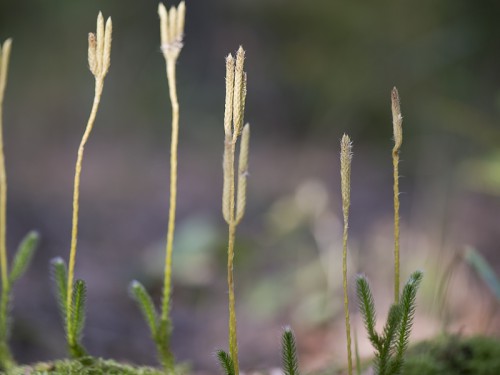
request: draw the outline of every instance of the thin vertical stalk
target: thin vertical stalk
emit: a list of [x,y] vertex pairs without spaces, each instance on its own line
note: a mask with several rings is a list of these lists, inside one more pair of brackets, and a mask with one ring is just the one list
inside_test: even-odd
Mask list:
[[158,332],[160,337],[156,338],[158,350],[164,366],[167,371],[174,373],[174,359],[170,349],[170,330],[172,326],[170,315],[172,288],[172,257],[174,242],[176,207],[177,209],[177,152],[179,140],[179,102],[177,98],[176,71],[176,64],[183,45],[182,40],[184,36],[184,24],[186,9],[185,3],[183,1],[176,7],[171,7],[168,11],[161,2],[158,6],[158,14],[160,18],[160,27],[161,47],[165,60],[170,102],[172,109],[172,127],[170,143],[170,191],[167,235],[165,249],[165,262],[163,278],[163,295],[161,305],[160,322],[159,329],[164,329],[168,332]]
[[5,92],[12,40],[8,38],[0,48],[0,263],[2,287],[2,291],[0,301],[0,365],[5,369],[9,368],[14,365],[14,360],[7,343],[8,337],[8,312],[11,284],[9,280],[8,269],[6,243],[6,225],[7,183],[5,163],[3,135],[3,105]]
[[391,95],[391,105],[393,120],[393,124],[394,146],[392,150],[393,172],[393,186],[394,208],[394,297],[395,303],[399,303],[400,285],[400,221],[399,212],[400,208],[399,191],[399,154],[402,143],[403,136],[402,133],[402,117],[400,107],[400,101],[398,91],[394,86]]
[[76,260],[78,233],[79,205],[80,183],[82,166],[85,146],[92,131],[94,125],[102,94],[105,76],[107,75],[110,65],[110,60],[112,36],[112,23],[111,18],[108,18],[105,25],[102,13],[98,13],[96,33],[90,33],[88,37],[88,58],[89,68],[94,76],[95,80],[95,90],[92,108],[87,123],[85,130],[78,149],[75,170],[73,198],[72,228],[66,292],[66,331],[69,346],[71,350],[78,345],[78,334],[73,326],[73,294],[74,272]]
[[[78,150],[74,181],[73,202],[72,227],[69,264],[68,271],[66,309],[68,315],[72,310],[72,306],[74,274],[76,259],[76,254],[78,234],[79,204],[79,198],[80,184],[82,165],[85,146],[92,131],[100,102],[103,86],[103,80],[96,80],[95,93],[92,109],[88,120],[87,125]],[[68,316],[66,320],[68,340],[70,344],[76,344],[76,337],[73,336],[72,321]]]
[[342,204],[344,224],[343,227],[343,246],[342,267],[343,281],[344,303],[345,320],[347,345],[348,374],[352,375],[352,351],[349,306],[347,275],[347,254],[348,232],[349,213],[350,201],[350,179],[352,155],[352,144],[350,138],[344,134],[341,141],[341,153],[340,157],[341,165],[341,182]]
[[167,59],[167,76],[169,88],[169,92],[172,109],[172,126],[171,139],[170,162],[170,201],[166,248],[165,268],[164,273],[164,284],[161,319],[166,322],[169,320],[171,288],[172,256],[176,213],[177,187],[177,165],[179,122],[179,106],[177,97],[176,82],[176,64],[174,59]]
[[[235,375],[239,375],[238,347],[237,338],[237,325],[235,307],[234,276],[233,270],[234,258],[235,237],[236,229],[244,214],[246,203],[246,192],[250,129],[248,124],[243,126],[244,113],[246,94],[246,74],[243,69],[245,53],[240,46],[235,59],[230,55],[226,58],[226,93],[224,123],[225,140],[224,145],[223,170],[223,185],[222,208],[223,216],[228,225],[228,248],[227,277],[229,296],[228,304],[229,314],[229,351]],[[236,191],[235,154],[236,144],[241,134],[238,169],[237,196]]]
[[10,54],[12,40],[8,38],[0,49],[0,262],[2,286],[2,290],[4,295],[8,294],[9,289],[7,257],[6,250],[6,209],[7,183],[5,167],[4,147],[3,140],[3,106],[6,83],[7,83],[7,76]]
[[172,109],[171,132],[170,163],[170,189],[168,223],[166,239],[164,273],[163,294],[162,298],[159,329],[166,330],[166,332],[160,332],[156,339],[158,350],[164,366],[167,371],[174,373],[174,357],[170,350],[170,330],[172,325],[170,315],[172,287],[172,259],[176,217],[177,185],[178,147],[179,123],[179,107],[176,83],[176,63],[183,45],[185,14],[185,4],[182,0],[177,7],[172,6],[168,12],[164,5],[160,3],[158,9],[160,20],[160,27],[161,47],[166,64],[166,72],[169,90],[169,95]]
[[234,252],[236,226],[234,223],[229,225],[228,244],[228,257],[227,270],[228,274],[227,276],[229,291],[228,301],[229,307],[229,346],[231,358],[233,359],[234,370],[235,374],[239,374],[238,348],[237,339],[237,325],[235,307],[235,302],[234,281],[233,274]]

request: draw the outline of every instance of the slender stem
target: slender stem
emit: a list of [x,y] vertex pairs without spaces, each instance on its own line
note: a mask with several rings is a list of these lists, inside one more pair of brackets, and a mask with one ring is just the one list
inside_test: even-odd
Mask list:
[[171,292],[171,283],[172,255],[175,225],[176,207],[177,185],[177,158],[179,123],[179,107],[176,88],[176,60],[172,58],[166,58],[167,63],[166,66],[169,89],[169,93],[172,109],[172,126],[171,139],[170,162],[170,200],[168,228],[167,232],[166,255],[165,262],[164,283],[162,311],[161,319],[164,321],[169,321],[170,300]]
[[[0,149],[0,262],[2,286],[2,290],[4,293],[9,290],[8,271],[6,248],[6,207],[7,185],[5,166],[4,148],[3,139],[3,111],[4,91],[7,78],[6,76],[7,72],[7,68],[3,68],[0,72]],[[0,53],[0,68],[2,64],[8,64],[8,55],[2,56]],[[5,53],[5,48],[3,52]]]
[[8,335],[8,310],[10,295],[10,282],[8,278],[8,270],[6,250],[6,203],[7,185],[5,167],[5,162],[3,146],[3,125],[2,121],[3,113],[3,93],[0,93],[0,124],[0,255],[2,287],[2,291],[0,301],[0,357],[1,365],[6,368],[12,366],[14,362],[9,348],[7,343]]
[[352,361],[351,338],[350,325],[349,302],[348,296],[347,273],[347,252],[348,230],[348,222],[346,217],[344,217],[343,242],[343,255],[342,260],[343,280],[344,302],[345,321],[347,342],[348,375],[352,375]]
[[5,162],[3,136],[3,106],[7,77],[11,45],[10,39],[0,46],[0,263],[2,287],[0,306],[0,364],[4,370],[8,369],[14,365],[14,361],[7,342],[8,338],[8,314],[11,286],[8,274],[7,254],[6,245],[6,216],[7,194],[7,184]]
[[229,342],[230,354],[233,361],[235,375],[239,374],[238,350],[237,337],[237,325],[235,307],[235,299],[234,284],[233,271],[234,249],[236,225],[233,223],[229,225],[228,254],[228,276],[229,298]]
[[226,164],[228,167],[225,172],[229,181],[229,205],[229,216],[228,249],[227,278],[228,283],[229,297],[229,347],[230,353],[234,366],[234,374],[239,375],[238,349],[237,340],[237,327],[235,307],[234,278],[233,274],[234,254],[235,234],[236,230],[235,211],[235,176],[234,169],[235,147],[237,138],[237,134],[233,134],[232,138],[230,135],[226,136],[225,147],[225,155],[228,159]]
[[394,182],[393,186],[394,194],[394,278],[394,295],[395,303],[399,303],[400,285],[400,225],[399,210],[400,206],[399,195],[399,150],[394,149],[392,154],[393,160],[393,172]]
[[66,323],[68,339],[70,346],[76,344],[76,338],[72,333],[72,318],[71,320],[74,272],[76,256],[78,229],[79,198],[80,180],[84,149],[94,124],[101,97],[103,86],[103,79],[96,79],[95,88],[95,94],[92,109],[88,120],[87,125],[78,150],[77,159],[75,170],[73,202],[72,229],[70,255],[68,271],[66,309]]
[[7,259],[6,250],[6,207],[7,185],[5,166],[5,162],[3,142],[3,93],[0,93],[1,97],[0,98],[0,257],[1,269],[2,289],[3,293],[7,292],[9,288]]

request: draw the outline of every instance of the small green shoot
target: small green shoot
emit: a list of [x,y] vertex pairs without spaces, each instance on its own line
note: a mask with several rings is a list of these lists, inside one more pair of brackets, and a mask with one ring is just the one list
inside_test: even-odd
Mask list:
[[234,364],[234,363],[230,355],[226,352],[220,349],[217,353],[217,357],[222,368],[223,368],[224,372],[225,375],[235,375]]
[[38,243],[39,241],[39,235],[36,231],[32,231],[27,234],[24,238],[20,244],[12,262],[10,276],[9,274],[9,279],[10,285],[14,283],[24,274],[30,263],[32,259]]
[[[62,319],[63,318],[69,354],[74,358],[82,358],[88,355],[81,342],[85,321],[86,286],[84,280],[76,280],[72,289],[72,304],[69,312],[66,305],[67,295],[67,268],[66,264],[62,258],[58,257],[51,260],[53,278],[56,285],[56,296]],[[66,319],[71,319],[71,325],[66,324]],[[68,327],[71,327],[71,331],[67,331]]]
[[67,315],[66,310],[67,288],[67,283],[66,285],[67,277],[67,267],[65,261],[60,257],[55,257],[51,262],[53,279],[56,285],[56,296],[60,311],[61,317],[65,322]]
[[416,305],[416,294],[423,276],[422,272],[416,271],[410,277],[404,287],[400,297],[400,303],[392,305],[389,311],[386,323],[381,334],[375,332],[376,312],[373,297],[369,284],[365,276],[361,275],[357,277],[356,284],[360,311],[363,317],[364,324],[371,342],[375,350],[375,360],[374,367],[376,375],[396,375],[401,373],[404,362],[404,355],[408,347],[409,341]]
[[299,375],[298,364],[298,359],[296,345],[295,337],[290,327],[286,327],[283,334],[282,339],[282,362],[284,375]]
[[0,369],[10,369],[15,363],[9,349],[8,344],[10,329],[9,309],[11,304],[12,295],[12,287],[17,280],[23,276],[31,261],[39,241],[39,236],[37,232],[32,231],[27,234],[19,246],[11,265],[11,271],[8,277],[7,284],[2,288],[2,292],[0,300]]
[[175,367],[174,357],[171,352],[170,343],[171,326],[167,325],[165,320],[159,319],[158,314],[151,297],[144,286],[139,281],[135,280],[131,282],[129,289],[131,297],[136,301],[150,330],[151,335],[156,345],[159,359],[163,367],[169,371],[173,371]]

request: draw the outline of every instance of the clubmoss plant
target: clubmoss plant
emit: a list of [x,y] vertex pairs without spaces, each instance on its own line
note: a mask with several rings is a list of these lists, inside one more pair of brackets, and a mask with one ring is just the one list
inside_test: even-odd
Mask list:
[[8,343],[10,330],[9,323],[9,311],[11,300],[11,293],[13,284],[24,274],[34,254],[38,241],[38,234],[35,232],[28,233],[19,246],[11,265],[10,275],[7,261],[6,238],[6,216],[7,194],[7,183],[5,165],[5,160],[3,142],[3,106],[12,41],[11,39],[7,39],[0,47],[0,266],[2,286],[0,300],[0,370],[9,370],[15,363],[9,348]]
[[[239,375],[236,314],[235,309],[235,300],[233,270],[235,236],[236,228],[243,218],[246,204],[246,190],[248,170],[248,162],[250,127],[248,123],[243,127],[245,103],[247,87],[247,80],[244,65],[245,52],[240,45],[235,60],[230,53],[226,59],[226,93],[224,123],[225,141],[223,164],[223,187],[222,208],[223,216],[228,226],[228,250],[227,277],[229,293],[229,357],[230,361],[223,361],[228,355],[219,351],[218,356],[223,368],[232,363],[234,375]],[[238,181],[236,187],[235,180],[235,154],[237,141],[241,134],[238,169]]]
[[348,374],[352,375],[352,357],[350,324],[348,291],[347,270],[347,252],[348,230],[350,199],[350,180],[352,156],[352,143],[348,135],[344,134],[341,141],[341,152],[340,156],[341,170],[341,184],[342,204],[344,225],[343,226],[343,247],[342,266],[343,282],[344,302],[345,324],[346,328],[347,346]]
[[391,103],[393,122],[393,126],[394,146],[392,150],[393,170],[394,214],[394,299],[397,304],[399,302],[400,282],[400,225],[399,210],[400,206],[399,195],[399,154],[403,139],[402,124],[402,120],[403,120],[400,108],[400,102],[398,90],[394,87],[391,94]]
[[[88,58],[89,68],[95,79],[95,92],[92,109],[78,150],[74,181],[72,226],[69,265],[67,272],[65,262],[60,258],[56,258],[52,263],[57,289],[57,296],[59,300],[59,304],[65,325],[66,337],[69,351],[71,356],[77,358],[85,356],[86,351],[81,343],[81,338],[84,325],[84,316],[86,289],[85,282],[81,280],[74,281],[74,273],[77,247],[79,202],[80,179],[85,145],[93,128],[103,89],[104,81],[110,66],[110,59],[112,35],[112,20],[108,18],[105,25],[103,16],[100,12],[97,18],[97,34],[89,33],[88,40]],[[66,281],[64,287],[63,276]]]
[[170,312],[172,258],[175,224],[177,192],[177,165],[179,122],[179,107],[176,84],[176,63],[183,45],[185,17],[185,4],[183,0],[177,7],[172,6],[168,12],[163,3],[159,3],[158,12],[160,19],[161,49],[166,62],[166,69],[172,112],[170,161],[170,202],[166,246],[163,292],[160,317],[158,314],[150,296],[140,282],[134,280],[130,286],[131,295],[137,302],[149,327],[157,348],[160,361],[166,370],[174,373],[174,359],[170,346],[170,339],[172,327]]
[[408,347],[409,341],[416,305],[416,294],[423,275],[421,271],[416,271],[410,277],[404,287],[400,297],[400,302],[392,305],[389,311],[386,323],[381,334],[375,331],[376,317],[376,311],[373,296],[368,282],[365,276],[361,275],[357,277],[356,284],[359,306],[368,335],[369,339],[375,350],[375,358],[374,367],[376,375],[393,375],[400,374],[402,370],[404,362],[404,355]]
[[396,295],[394,304],[390,307],[385,325],[382,333],[377,333],[375,329],[376,321],[376,311],[373,297],[367,278],[361,275],[357,277],[356,285],[359,307],[369,339],[375,350],[375,358],[374,369],[376,375],[394,375],[401,374],[404,362],[404,355],[407,350],[416,307],[416,294],[423,276],[422,271],[415,271],[410,277],[399,296],[399,199],[398,174],[399,152],[402,142],[402,118],[400,108],[398,89],[393,88],[391,95],[393,120],[393,128],[395,145],[392,152],[394,173],[394,223],[395,255],[394,259],[395,273],[394,290]]
[[296,342],[294,334],[290,327],[286,327],[283,333],[282,338],[282,361],[283,371],[284,375],[300,375],[298,368],[298,359],[296,346]]

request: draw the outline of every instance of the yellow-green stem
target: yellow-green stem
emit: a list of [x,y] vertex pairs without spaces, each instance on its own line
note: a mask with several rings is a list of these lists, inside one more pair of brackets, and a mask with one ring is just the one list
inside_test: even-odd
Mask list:
[[228,135],[225,141],[225,157],[228,157],[227,165],[231,167],[224,173],[228,173],[228,177],[230,182],[229,187],[229,216],[228,251],[227,276],[228,285],[229,299],[229,350],[234,366],[234,371],[235,375],[239,374],[238,348],[237,339],[237,327],[235,307],[234,279],[233,274],[234,254],[235,234],[236,230],[235,213],[235,176],[234,171],[235,149],[236,141],[238,136],[235,132],[232,137]]
[[84,150],[84,149],[93,127],[99,105],[103,87],[103,79],[96,79],[95,86],[95,94],[92,108],[83,137],[78,150],[77,159],[75,170],[73,201],[72,232],[68,271],[66,309],[66,323],[68,339],[70,345],[76,344],[76,337],[73,336],[72,331],[72,321],[71,317],[74,274],[77,247],[78,227],[79,200],[80,180]]
[[3,293],[7,293],[9,288],[7,259],[6,250],[6,205],[7,185],[5,167],[5,163],[3,141],[3,93],[0,93],[1,96],[0,101],[0,254],[2,287]]
[[347,350],[348,370],[348,374],[352,375],[352,360],[351,339],[350,324],[349,303],[348,294],[347,271],[347,252],[348,230],[348,222],[346,217],[344,217],[343,243],[343,256],[342,260],[343,280],[344,302],[345,321],[347,342]]
[[167,76],[169,88],[169,92],[172,109],[172,126],[171,139],[170,162],[170,198],[169,217],[167,235],[166,252],[164,276],[163,304],[162,309],[162,320],[167,322],[169,319],[171,289],[172,255],[175,225],[176,207],[177,183],[177,155],[178,143],[179,121],[179,107],[176,88],[176,60],[172,58],[167,58]]
[[399,195],[399,153],[397,150],[393,150],[392,156],[393,158],[393,164],[394,182],[393,186],[394,194],[394,279],[394,295],[395,303],[399,303],[400,285],[400,225],[399,210],[400,206]]
[[237,338],[237,327],[235,307],[235,298],[234,287],[233,270],[234,248],[236,225],[233,223],[229,225],[228,254],[228,276],[229,298],[229,345],[230,353],[234,366],[234,374],[239,375],[238,349]]

